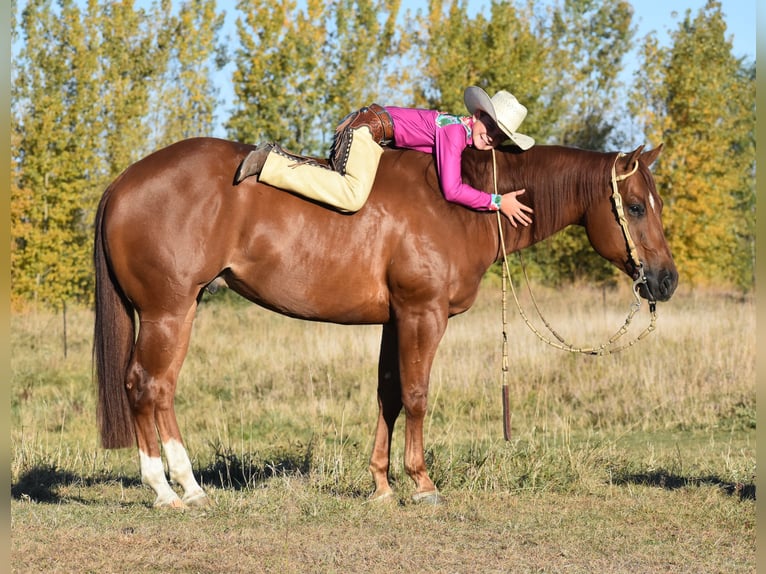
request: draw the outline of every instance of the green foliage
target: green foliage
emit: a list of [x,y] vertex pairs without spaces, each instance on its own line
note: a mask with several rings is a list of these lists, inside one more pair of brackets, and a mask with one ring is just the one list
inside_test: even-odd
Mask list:
[[15,176],[12,191],[12,281],[14,293],[23,293],[28,297],[57,304],[84,291],[90,276],[87,258],[89,237],[87,204],[83,200],[92,177],[96,154],[87,142],[97,140],[93,127],[92,108],[100,96],[96,74],[96,52],[90,49],[89,33],[93,31],[94,21],[84,16],[73,2],[61,1],[56,11],[50,1],[38,0],[28,3],[21,17],[21,26],[25,40],[14,74],[12,93],[14,104],[13,111]]
[[[312,144],[303,137],[307,114],[302,106],[319,109],[321,101],[316,94],[318,90],[307,89],[312,83],[316,86],[324,84],[324,70],[316,65],[317,58],[300,58],[300,54],[309,54],[315,47],[324,43],[326,15],[322,3],[312,2],[307,5],[307,13],[296,13],[295,2],[288,1],[279,2],[240,2],[237,7],[243,14],[237,20],[237,29],[241,45],[236,55],[237,66],[233,74],[233,82],[238,104],[227,125],[231,137],[244,141],[271,139],[298,150],[297,144]],[[308,30],[311,21],[316,23],[312,30]]]
[[[542,94],[544,101],[550,102],[540,121],[547,127],[533,133],[555,138],[556,143],[594,150],[607,150],[616,138],[614,133],[620,113],[619,105],[621,84],[617,79],[624,56],[630,47],[634,31],[631,27],[633,10],[628,2],[609,2],[590,0],[566,0],[562,7],[556,7],[552,13],[547,45],[553,47],[544,68],[558,70],[553,74],[546,75],[551,83]],[[620,273],[612,265],[595,254],[583,230],[574,226],[531,248],[527,256],[532,266],[550,284],[560,284],[587,278],[603,284],[613,284]]]
[[12,293],[17,304],[30,300],[57,306],[66,300],[90,301],[93,283],[91,264],[93,214],[103,188],[125,167],[158,147],[179,138],[211,131],[214,104],[207,64],[215,49],[215,35],[222,19],[214,15],[215,0],[194,0],[181,5],[178,17],[171,14],[171,1],[154,2],[149,10],[134,7],[132,2],[121,2],[29,0],[25,6],[13,36],[20,44],[13,71],[11,225]]
[[326,2],[308,0],[304,8],[298,8],[296,2],[288,0],[278,3],[263,0],[256,2],[239,2],[238,7],[243,16],[236,20],[241,47],[236,51],[233,79],[237,105],[227,124],[230,138],[246,141],[273,140],[296,152],[320,154],[327,151],[334,126],[349,112],[373,101],[390,85],[389,75],[379,73],[396,54],[395,23],[400,3],[366,0]]
[[633,32],[630,27],[633,11],[629,3],[586,0],[572,0],[543,11],[531,1],[525,3],[506,0],[492,0],[487,18],[482,12],[470,18],[466,1],[430,2],[428,13],[419,15],[417,28],[409,33],[421,56],[424,79],[415,92],[415,104],[458,112],[464,109],[462,96],[465,85],[481,85],[491,93],[500,89],[509,89],[530,109],[524,129],[542,141],[554,137],[557,142],[593,149],[602,149],[612,129],[608,112],[614,111],[620,85],[617,79],[623,57],[629,48]]
[[170,49],[167,72],[159,81],[153,94],[153,104],[156,109],[155,136],[161,144],[168,144],[185,138],[210,135],[214,127],[214,119],[219,89],[213,83],[213,71],[220,66],[223,47],[217,42],[224,22],[224,14],[217,11],[216,0],[190,0],[180,5],[177,17],[166,28],[159,30],[159,42]]
[[[412,41],[422,55],[422,79],[415,92],[415,105],[444,109],[453,113],[464,112],[463,91],[467,85],[479,85],[490,93],[507,88],[529,107],[534,107],[550,80],[540,65],[540,57],[544,58],[548,52],[544,41],[534,29],[530,10],[518,7],[508,2],[492,1],[490,8],[490,19],[480,14],[471,19],[467,12],[467,1],[453,0],[445,6],[441,1],[430,2],[428,13],[419,17],[417,30],[412,34]],[[534,112],[530,110],[529,121],[535,123]]]
[[634,109],[643,119],[645,132],[656,141],[664,141],[666,146],[655,170],[657,182],[665,201],[664,221],[673,252],[683,280],[696,284],[729,282],[745,289],[753,286],[755,208],[755,77],[754,66],[733,57],[730,41],[725,38],[725,25],[720,2],[711,0],[693,17],[689,10],[673,37],[670,49],[660,49],[652,36],[646,39],[643,55],[647,65],[638,80]]
[[632,27],[633,8],[627,1],[609,2],[591,0],[565,0],[563,8],[555,10],[552,18],[551,45],[556,47],[551,64],[564,73],[554,75],[558,84],[555,99],[561,107],[560,127],[557,136],[561,143],[594,150],[605,150],[609,144],[619,113],[620,93],[622,86],[618,79],[624,57],[631,45],[635,31]]

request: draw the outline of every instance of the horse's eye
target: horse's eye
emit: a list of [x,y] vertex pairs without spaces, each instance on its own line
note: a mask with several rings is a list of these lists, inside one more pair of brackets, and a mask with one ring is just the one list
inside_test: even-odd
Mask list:
[[630,215],[637,217],[642,217],[645,213],[645,209],[643,205],[639,204],[631,204],[628,209]]

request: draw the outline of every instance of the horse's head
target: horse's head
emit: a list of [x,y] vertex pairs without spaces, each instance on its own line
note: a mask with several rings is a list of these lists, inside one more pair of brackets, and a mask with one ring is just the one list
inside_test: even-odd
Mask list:
[[649,300],[666,301],[671,297],[677,285],[678,273],[664,234],[661,218],[663,203],[657,191],[649,167],[656,159],[662,149],[662,145],[650,151],[643,151],[644,145],[629,153],[616,158],[612,175],[612,189],[617,188],[619,195],[594,205],[585,218],[585,227],[590,240],[596,251],[634,279],[640,281],[639,292],[642,297]]

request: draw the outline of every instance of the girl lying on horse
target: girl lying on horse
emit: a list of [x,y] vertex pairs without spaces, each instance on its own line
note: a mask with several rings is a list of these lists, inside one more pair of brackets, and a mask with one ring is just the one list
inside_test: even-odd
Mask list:
[[383,145],[391,144],[397,147],[433,153],[441,188],[447,200],[477,210],[499,210],[509,218],[514,227],[519,223],[525,226],[530,223],[532,209],[518,201],[517,195],[524,193],[524,189],[501,195],[481,191],[463,183],[461,173],[461,156],[465,147],[472,146],[479,150],[491,150],[508,139],[524,151],[535,145],[532,138],[516,131],[526,116],[528,110],[510,93],[502,89],[491,98],[480,87],[472,86],[465,89],[464,102],[471,116],[458,116],[431,110],[381,106],[373,104],[347,116],[337,128],[328,164],[290,153],[274,143],[261,144],[244,159],[235,178],[237,184],[251,175],[258,175],[259,181],[314,199],[344,212],[355,212],[364,205],[374,182]]

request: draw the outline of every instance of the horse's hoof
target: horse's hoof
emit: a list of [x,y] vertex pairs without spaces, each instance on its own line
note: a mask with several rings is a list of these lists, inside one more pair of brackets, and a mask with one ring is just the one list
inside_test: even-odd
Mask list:
[[210,500],[204,492],[200,492],[190,497],[184,497],[183,501],[188,507],[200,509],[209,507],[213,505],[212,501]]
[[424,492],[416,493],[412,496],[412,500],[416,503],[434,505],[438,505],[446,503],[446,499],[437,491],[432,491],[430,492]]
[[187,510],[187,506],[180,498],[175,498],[170,500],[164,501],[156,501],[153,505],[154,508],[162,509],[183,510]]
[[396,500],[394,493],[392,491],[388,491],[379,494],[374,492],[364,504],[387,504],[394,503]]

